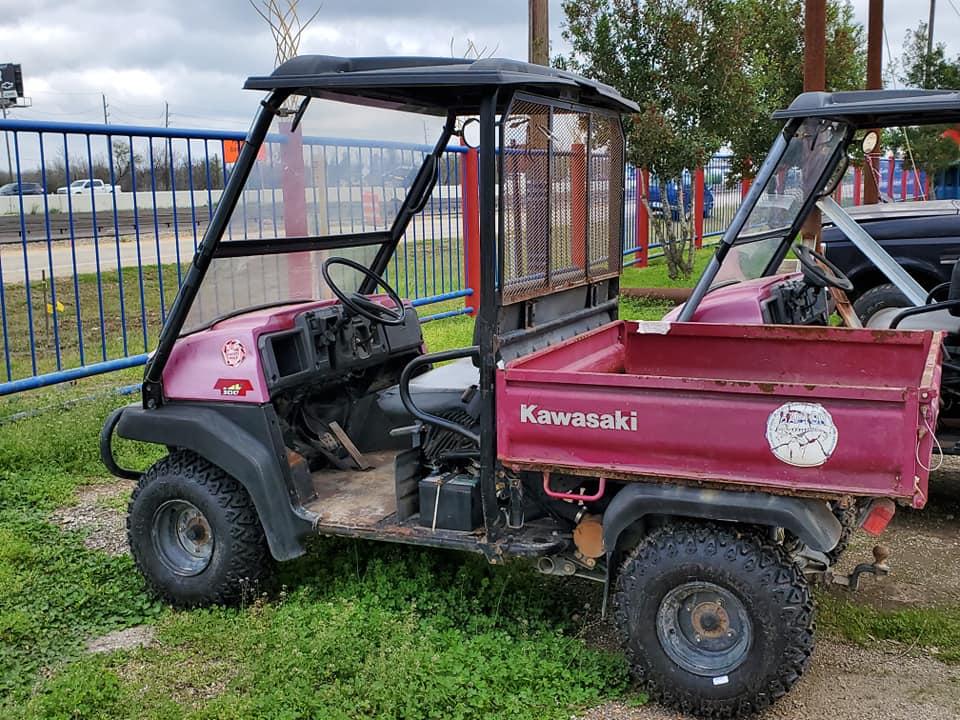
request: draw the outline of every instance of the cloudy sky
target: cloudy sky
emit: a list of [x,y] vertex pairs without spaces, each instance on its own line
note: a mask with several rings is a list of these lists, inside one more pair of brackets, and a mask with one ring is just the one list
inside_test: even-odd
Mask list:
[[[245,0],[24,0],[0,0],[0,61],[19,62],[23,67],[27,95],[33,97],[33,109],[16,111],[12,117],[102,122],[101,92],[106,94],[111,122],[149,125],[162,124],[165,102],[169,102],[171,126],[245,129],[255,106],[258,94],[240,89],[245,76],[270,71],[273,61],[273,43],[267,27]],[[418,54],[446,55],[465,52],[468,40],[501,56],[526,58],[526,0],[323,0],[319,16],[304,34],[300,52],[345,55]],[[927,2],[886,1],[887,33],[894,55],[898,54],[905,31],[927,16]],[[960,53],[960,0],[940,0],[934,35],[947,43],[951,56]],[[563,51],[561,0],[550,0],[552,52]],[[350,122],[341,117],[328,134],[351,134]],[[865,24],[868,0],[853,1],[858,19]],[[319,0],[300,0],[302,10],[308,12],[320,4]]]

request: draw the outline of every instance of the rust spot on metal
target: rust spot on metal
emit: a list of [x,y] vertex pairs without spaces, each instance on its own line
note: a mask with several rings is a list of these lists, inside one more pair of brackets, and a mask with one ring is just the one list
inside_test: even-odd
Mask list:
[[757,382],[756,385],[758,389],[765,393],[771,394],[776,391],[776,384],[769,382]]

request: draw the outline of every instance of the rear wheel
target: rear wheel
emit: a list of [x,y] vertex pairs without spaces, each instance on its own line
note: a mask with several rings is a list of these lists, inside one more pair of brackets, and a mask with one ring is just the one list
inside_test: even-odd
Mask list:
[[895,285],[888,283],[872,288],[861,295],[854,303],[854,309],[864,327],[885,329],[889,327],[896,316],[903,310],[909,308],[911,304],[903,294]]
[[709,717],[731,717],[760,710],[786,693],[806,669],[813,649],[813,603],[806,581],[782,548],[760,536],[710,524],[681,523],[668,525],[647,536],[628,556],[621,569],[616,592],[617,622],[633,672],[657,700],[686,712]]
[[133,557],[151,589],[167,602],[179,606],[231,603],[239,599],[247,589],[254,589],[270,573],[271,561],[264,533],[255,508],[245,488],[220,468],[188,451],[175,451],[152,466],[141,478],[131,497],[127,521],[128,539]]

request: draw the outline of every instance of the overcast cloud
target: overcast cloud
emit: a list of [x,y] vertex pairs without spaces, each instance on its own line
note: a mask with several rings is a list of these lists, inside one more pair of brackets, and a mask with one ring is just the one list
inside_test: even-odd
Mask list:
[[[158,0],[148,3],[137,0],[0,0],[0,60],[22,63],[27,94],[33,98],[34,108],[15,111],[13,117],[53,120],[103,121],[100,93],[107,95],[111,122],[154,125],[162,122],[165,101],[169,101],[171,126],[245,129],[259,96],[241,89],[245,76],[269,72],[273,63],[273,43],[267,27],[245,0]],[[526,0],[324,0],[320,14],[303,36],[300,52],[342,55],[449,54],[451,39],[460,55],[469,41],[508,57],[526,58]],[[927,18],[927,3],[886,0],[887,35],[894,55],[898,55],[906,29]],[[935,37],[947,43],[950,55],[960,54],[960,0],[946,0],[938,5]],[[560,0],[550,0],[552,52],[562,51]],[[340,115],[328,134],[352,134],[349,116]],[[857,18],[865,24],[868,0],[855,0]],[[300,0],[304,15],[318,7],[315,1]]]

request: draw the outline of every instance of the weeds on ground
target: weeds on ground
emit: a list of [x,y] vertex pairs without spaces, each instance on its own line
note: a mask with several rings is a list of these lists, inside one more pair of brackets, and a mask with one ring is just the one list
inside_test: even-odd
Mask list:
[[943,662],[960,664],[960,606],[942,608],[938,607],[915,607],[892,611],[881,611],[868,605],[858,604],[829,592],[820,592],[818,596],[818,630],[861,644],[879,640],[890,640],[918,650],[930,652]]

